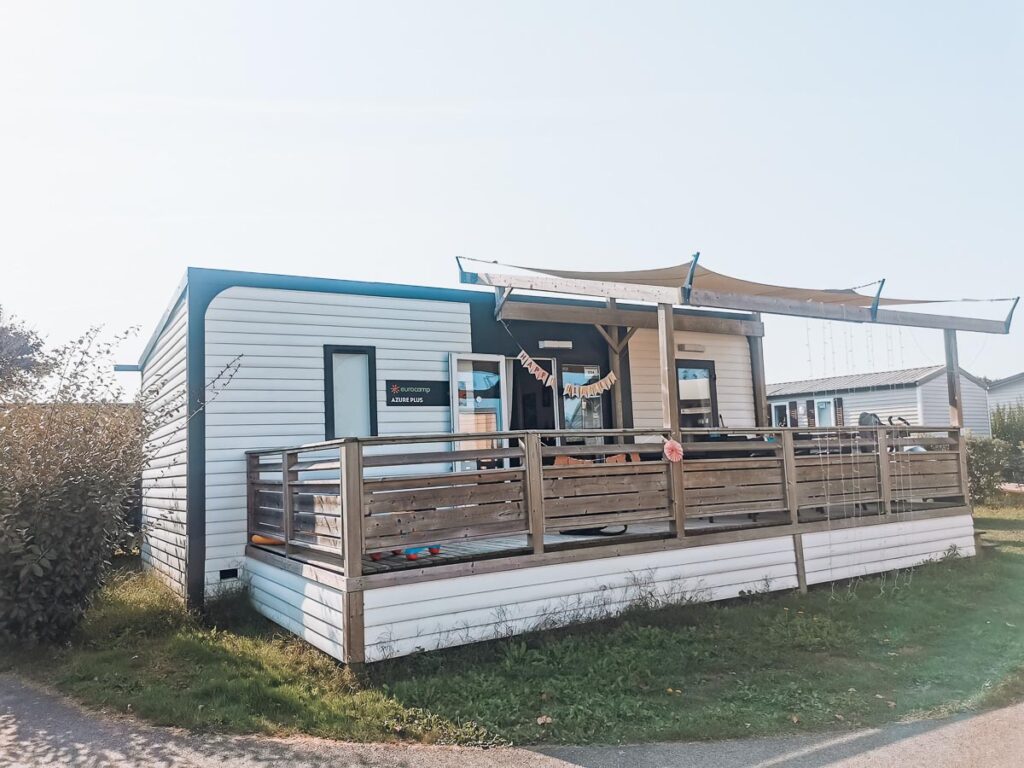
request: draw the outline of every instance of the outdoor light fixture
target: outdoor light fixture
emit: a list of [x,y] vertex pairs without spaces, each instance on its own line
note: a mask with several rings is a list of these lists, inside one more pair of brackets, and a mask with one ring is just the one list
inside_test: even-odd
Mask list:
[[538,342],[539,349],[573,349],[573,342],[570,340],[542,340]]

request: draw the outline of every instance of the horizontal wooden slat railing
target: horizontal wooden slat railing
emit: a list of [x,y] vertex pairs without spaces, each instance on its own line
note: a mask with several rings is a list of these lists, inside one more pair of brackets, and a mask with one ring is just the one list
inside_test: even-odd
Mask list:
[[[457,542],[522,536],[535,554],[545,551],[545,534],[578,533],[618,526],[642,526],[645,535],[685,536],[687,518],[694,521],[689,532],[793,524],[836,516],[881,515],[919,508],[967,504],[966,454],[959,429],[948,427],[885,427],[798,429],[680,430],[686,458],[675,465],[663,458],[664,429],[631,430],[508,432],[355,438],[247,453],[248,529],[251,543],[278,548],[287,556],[304,551],[337,557],[347,575],[362,575],[362,557]],[[581,544],[571,536],[558,546]]]

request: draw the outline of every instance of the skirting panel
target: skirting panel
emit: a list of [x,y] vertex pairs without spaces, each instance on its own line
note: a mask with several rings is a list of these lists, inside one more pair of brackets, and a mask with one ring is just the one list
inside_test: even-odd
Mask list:
[[954,552],[960,556],[973,556],[975,552],[973,521],[970,515],[876,525],[813,533],[803,534],[804,558],[808,584],[816,584],[909,567],[940,558]]
[[[634,604],[654,607],[691,602],[710,602],[740,595],[797,588],[798,578],[793,536],[784,536],[530,567],[367,589],[361,593],[349,594],[250,556],[244,561],[251,600],[261,614],[339,660],[360,659],[359,647],[365,643],[365,661],[370,662],[426,650],[455,646],[615,616]],[[915,566],[954,553],[964,557],[975,555],[973,523],[970,514],[913,521],[902,521],[802,534],[807,583],[815,584]],[[353,623],[346,633],[345,616],[351,614]],[[353,636],[346,654],[346,634]],[[354,602],[346,612],[346,599]]]
[[250,600],[257,611],[267,618],[305,640],[318,649],[340,660],[344,659],[343,619],[344,594],[301,576],[248,557],[245,561],[246,576],[248,580]]
[[366,590],[364,595],[366,662],[427,650],[453,646],[612,616],[635,604],[656,605],[687,602],[705,602],[735,597],[743,591],[755,592],[788,589],[798,586],[792,536],[550,565]]

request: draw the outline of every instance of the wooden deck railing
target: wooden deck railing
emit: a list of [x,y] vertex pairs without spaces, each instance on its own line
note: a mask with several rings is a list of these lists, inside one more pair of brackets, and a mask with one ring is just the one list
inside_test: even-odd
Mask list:
[[949,427],[871,427],[835,429],[682,430],[686,458],[675,465],[663,459],[664,430],[559,431],[354,438],[271,451],[247,452],[249,534],[283,546],[286,553],[303,549],[340,557],[347,575],[361,576],[364,555],[477,539],[524,536],[535,554],[545,551],[545,534],[641,524],[666,536],[685,537],[687,519],[737,528],[860,515],[883,515],[924,507],[961,506],[967,503],[966,455],[959,430]]

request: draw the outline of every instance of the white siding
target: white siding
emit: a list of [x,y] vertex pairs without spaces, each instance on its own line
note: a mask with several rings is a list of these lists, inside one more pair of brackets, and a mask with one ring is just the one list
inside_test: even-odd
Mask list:
[[770,405],[787,404],[794,399],[799,405],[800,409],[798,426],[807,426],[805,406],[807,400],[839,397],[843,398],[844,426],[858,425],[859,416],[863,412],[876,413],[885,423],[891,417],[899,417],[907,419],[911,424],[922,424],[916,390],[912,386],[885,390],[874,390],[855,392],[822,392],[811,395],[782,396],[769,398]]
[[666,603],[688,601],[704,602],[735,597],[742,591],[788,590],[798,585],[792,537],[783,537],[542,566],[367,590],[364,594],[364,618],[367,662],[409,654],[420,648],[430,650],[616,615],[637,601]]
[[960,516],[850,528],[802,535],[807,582],[812,584],[844,579],[908,567],[943,557],[954,546],[960,556],[973,556],[975,552],[972,516]]
[[[676,331],[675,336],[676,342],[704,346],[705,352],[678,352],[677,359],[714,360],[717,380],[717,397],[720,416],[727,428],[753,427],[755,423],[754,397],[749,346],[746,336]],[[657,330],[643,329],[636,332],[628,344],[633,418],[635,428],[657,428],[662,426],[660,371]]]
[[[964,425],[972,434],[985,437],[992,436],[988,406],[988,392],[967,377],[961,376],[961,390],[964,407]],[[948,393],[946,375],[941,374],[920,385],[919,389],[924,423],[929,426],[933,425],[944,426],[951,422],[948,400]]]
[[1005,406],[1011,406],[1024,404],[1024,378],[1003,386],[990,389],[988,393],[989,406],[993,411],[996,407]]
[[448,352],[471,352],[471,333],[468,303],[235,287],[218,294],[206,312],[206,374],[208,383],[240,354],[237,371],[227,385],[210,398],[206,408],[206,447],[207,585],[218,583],[218,570],[241,567],[246,534],[244,452],[249,449],[292,446],[324,439],[324,344],[376,347],[378,426],[380,435],[450,431],[449,407],[386,407],[384,382],[389,378],[448,380]]
[[181,301],[172,311],[143,368],[142,387],[153,394],[153,406],[161,415],[160,424],[149,442],[154,458],[142,475],[142,516],[143,536],[141,556],[145,567],[159,575],[178,595],[185,596],[186,527],[186,471],[187,384],[186,377],[188,320],[186,298]]
[[286,570],[272,566],[251,558],[245,558],[245,571],[249,589],[249,597],[256,610],[269,619],[305,640],[318,649],[338,659],[343,659],[343,593]]

